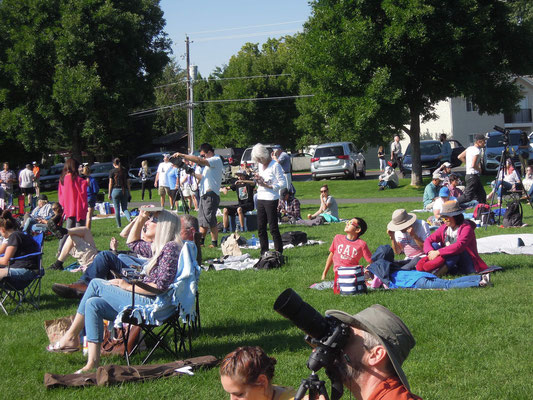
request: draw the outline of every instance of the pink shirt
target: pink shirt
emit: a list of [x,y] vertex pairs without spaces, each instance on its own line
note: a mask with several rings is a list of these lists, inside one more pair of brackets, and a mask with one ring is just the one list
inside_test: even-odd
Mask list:
[[60,182],[58,188],[58,196],[59,202],[62,206],[64,211],[64,218],[74,217],[77,221],[86,220],[88,208],[87,193],[87,181],[78,176],[74,180],[69,172],[65,175],[63,183]]
[[358,239],[353,241],[348,239],[345,235],[339,235],[341,234],[335,236],[331,245],[329,251],[333,253],[333,260],[334,270],[341,266],[355,266],[360,265],[359,262],[362,257],[364,257],[368,263],[371,263],[371,257],[372,255],[365,241]]

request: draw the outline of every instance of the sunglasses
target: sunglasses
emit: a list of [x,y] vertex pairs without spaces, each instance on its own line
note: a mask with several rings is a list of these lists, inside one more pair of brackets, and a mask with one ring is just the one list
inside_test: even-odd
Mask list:
[[329,191],[327,190],[320,190],[321,193],[326,193]]
[[358,227],[358,223],[351,221],[347,221],[346,224],[348,225],[352,225],[354,227]]
[[155,216],[151,216],[148,221],[156,224],[158,223],[158,218]]
[[441,216],[441,220],[445,222],[450,220],[450,217],[446,216]]

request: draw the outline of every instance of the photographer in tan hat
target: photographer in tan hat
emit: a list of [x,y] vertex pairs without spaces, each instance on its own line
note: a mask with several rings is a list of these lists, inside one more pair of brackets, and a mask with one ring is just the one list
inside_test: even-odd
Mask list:
[[402,364],[407,358],[410,351],[415,345],[415,341],[410,331],[401,319],[387,308],[379,304],[375,304],[354,315],[350,315],[342,311],[328,310],[326,314],[334,317],[347,324],[351,327],[350,337],[338,361],[338,366],[344,385],[356,399],[367,400],[390,400],[394,399],[409,400],[422,399],[411,393],[407,378],[402,368]]
[[423,249],[425,239],[430,235],[429,225],[424,221],[418,219],[414,213],[407,213],[405,209],[396,209],[392,215],[392,219],[387,226],[387,233],[391,240],[391,247],[396,255],[405,254],[405,259],[403,263],[402,269],[415,269],[417,263],[421,256],[425,256]]

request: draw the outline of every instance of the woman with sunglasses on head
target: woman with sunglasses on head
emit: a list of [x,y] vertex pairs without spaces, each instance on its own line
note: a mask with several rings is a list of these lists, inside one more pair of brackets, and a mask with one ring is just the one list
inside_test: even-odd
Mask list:
[[[88,342],[88,357],[87,364],[75,373],[82,373],[98,367],[100,359],[100,349],[103,338],[104,329],[103,320],[113,321],[121,310],[132,302],[132,285],[121,279],[113,279],[108,281],[96,278],[91,281],[80,303],[72,325],[59,341],[48,346],[47,350],[53,352],[72,352],[80,348],[79,335],[84,326]],[[165,292],[175,279],[179,256],[183,243],[180,237],[181,226],[179,217],[168,211],[163,211],[139,215],[128,238],[140,237],[141,231],[146,221],[150,219],[151,225],[146,229],[155,229],[155,240],[149,248],[145,246],[146,254],[151,256],[149,262],[144,266],[142,279],[143,283],[152,287],[155,291],[149,291],[137,286],[135,290],[135,305],[151,304],[155,299],[154,292]]]
[[[324,214],[331,216],[337,221],[339,220],[337,203],[333,196],[329,195],[329,189],[327,184],[324,184],[320,189],[320,207],[318,211],[313,214],[307,214],[308,219],[313,219],[321,215],[324,216]],[[332,222],[331,220],[327,222]]]
[[344,229],[345,235],[338,234],[334,238],[329,250],[330,252],[322,276],[322,280],[325,280],[328,272],[333,264],[335,272],[340,267],[360,266],[360,261],[363,256],[370,265],[372,255],[365,241],[359,239],[367,231],[367,223],[361,218],[355,217],[347,221]]
[[431,272],[437,276],[441,276],[447,273],[454,274],[460,273],[465,274],[477,273],[488,269],[487,265],[479,256],[477,249],[475,230],[476,226],[475,223],[469,220],[465,220],[462,209],[456,201],[449,201],[443,204],[440,216],[444,223],[440,228],[428,237],[424,242],[424,251],[428,256],[420,259],[416,266],[417,271]]
[[288,400],[293,399],[296,394],[295,389],[272,384],[275,369],[276,359],[270,357],[265,353],[263,349],[257,346],[244,346],[238,348],[226,356],[220,365],[220,370],[221,382],[224,389],[230,395],[230,399],[255,400]]

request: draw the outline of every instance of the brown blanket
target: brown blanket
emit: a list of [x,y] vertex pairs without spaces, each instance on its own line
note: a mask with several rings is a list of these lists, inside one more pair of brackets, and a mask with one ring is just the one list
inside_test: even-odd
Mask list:
[[75,386],[92,386],[94,385],[103,386],[127,382],[141,381],[166,377],[183,375],[175,371],[176,369],[187,366],[191,367],[193,371],[203,367],[208,368],[213,368],[219,361],[213,356],[209,355],[176,361],[164,364],[159,364],[135,366],[109,365],[99,367],[96,372],[83,374],[71,374],[63,375],[46,373],[44,377],[44,385],[48,388]]

